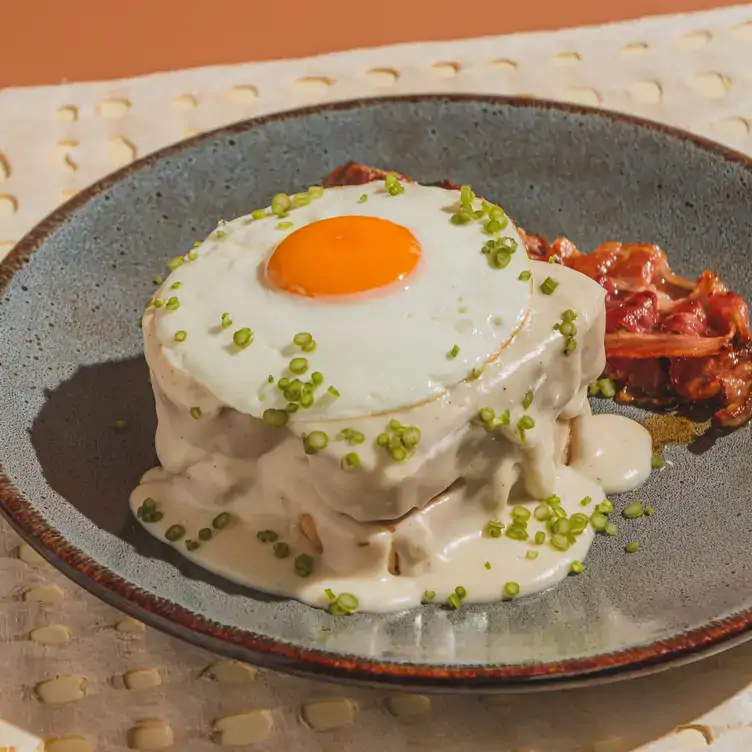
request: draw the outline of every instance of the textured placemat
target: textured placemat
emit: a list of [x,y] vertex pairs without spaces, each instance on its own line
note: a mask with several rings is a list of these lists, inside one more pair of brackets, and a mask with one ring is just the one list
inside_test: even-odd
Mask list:
[[[0,529],[0,717],[47,740],[47,752],[170,748],[187,752],[216,749],[218,745],[250,745],[261,750],[430,752],[438,748],[460,752],[478,749],[538,752],[670,752],[701,747],[726,752],[752,751],[752,644],[693,665],[647,678],[591,689],[516,697],[424,697],[355,690],[286,677],[217,658],[144,627],[72,586],[2,525]],[[183,71],[121,81],[0,91],[0,258],[36,222],[69,196],[115,168],[180,138],[240,119],[310,103],[389,93],[468,91],[530,95],[603,106],[677,125],[752,154],[752,5],[712,12],[599,27],[434,44],[404,45],[297,60]],[[0,726],[0,745],[23,742]],[[36,741],[17,751],[35,750]]]

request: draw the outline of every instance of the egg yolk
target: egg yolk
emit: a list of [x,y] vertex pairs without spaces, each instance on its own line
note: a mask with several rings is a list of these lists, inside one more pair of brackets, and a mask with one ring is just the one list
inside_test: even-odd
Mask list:
[[420,258],[421,248],[413,234],[405,227],[384,219],[360,216],[341,216],[314,222],[293,232],[278,245],[267,262],[266,279],[272,287],[294,294],[309,297],[349,295],[376,289],[403,279],[414,270]]

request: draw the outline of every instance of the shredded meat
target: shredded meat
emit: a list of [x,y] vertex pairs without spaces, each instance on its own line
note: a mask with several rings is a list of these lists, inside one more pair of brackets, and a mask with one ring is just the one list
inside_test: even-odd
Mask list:
[[[570,240],[559,238],[550,243],[543,237],[529,234],[518,228],[528,254],[532,259],[546,261],[553,259],[592,278],[606,290],[606,376],[618,383],[620,400],[656,405],[703,404],[715,410],[714,421],[722,427],[738,427],[752,418],[752,341],[747,303],[738,295],[728,290],[717,274],[707,270],[693,283],[671,271],[665,252],[653,244],[606,242],[590,253],[581,253]],[[385,178],[387,171],[351,162],[335,169],[324,181],[324,186],[358,185]],[[448,180],[435,184],[451,189],[460,187]],[[402,181],[412,182],[408,177],[397,174]]]

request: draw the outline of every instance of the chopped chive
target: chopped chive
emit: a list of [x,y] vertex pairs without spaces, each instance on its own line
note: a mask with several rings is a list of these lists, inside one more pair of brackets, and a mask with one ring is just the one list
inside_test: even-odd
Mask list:
[[425,592],[424,590],[423,598],[426,600],[433,600],[436,596],[436,592],[431,590],[426,590]]
[[368,198],[367,194],[362,194],[358,200],[357,203],[365,203],[368,199]]
[[557,533],[551,536],[550,542],[552,546],[558,550],[562,551],[566,551],[569,547],[570,543],[566,535]]
[[256,536],[259,541],[263,543],[273,543],[277,541],[279,537],[278,533],[274,531],[270,530],[261,530],[263,531],[258,531]]
[[217,229],[213,234],[212,237],[216,240],[220,240],[224,239],[227,235],[227,231]]
[[308,554],[301,554],[295,559],[294,566],[298,575],[305,577],[309,576],[312,572],[314,567],[314,561]]
[[581,513],[574,513],[569,519],[571,531],[577,533],[585,530],[590,521],[588,515]]
[[483,423],[488,426],[489,426],[493,423],[496,416],[494,410],[488,407],[483,407],[485,408],[481,408],[478,414],[478,419]]
[[141,503],[141,508],[146,512],[150,513],[156,511],[156,502],[152,497],[148,497]]
[[361,432],[355,429],[349,428],[345,428],[340,431],[338,438],[346,441],[352,445],[357,445],[362,444],[365,440],[365,435]]
[[336,601],[337,597],[333,591],[329,588],[326,588],[324,592],[330,602],[332,602]]
[[521,271],[518,277],[518,280],[522,281],[526,281],[530,280],[531,276],[531,272],[527,270]]
[[304,438],[304,448],[307,454],[312,454],[324,450],[328,444],[328,435],[322,431],[313,431]]
[[280,428],[287,425],[289,418],[288,411],[279,409],[269,408],[263,411],[262,416],[263,420],[267,425]]
[[527,559],[533,560],[537,558],[539,554],[539,550],[528,550],[525,555]]
[[497,520],[490,520],[485,527],[485,532],[491,537],[496,538],[500,538],[503,530],[505,526]]
[[534,394],[532,391],[528,391],[524,396],[522,401],[522,405],[524,409],[528,409],[533,402],[534,398]]
[[460,609],[462,605],[461,598],[460,600],[459,596],[454,592],[449,595],[448,601],[448,605],[452,607],[456,610]]
[[186,262],[182,256],[176,256],[169,260],[167,264],[168,267],[172,272],[181,266]]
[[649,506],[645,508],[644,512],[646,516],[649,516],[653,514],[655,510],[652,506]]
[[454,345],[451,350],[447,353],[447,357],[451,359],[453,359],[457,357],[460,351],[460,349],[458,345]]
[[387,447],[390,442],[390,438],[388,434],[384,432],[377,436],[376,441],[377,446],[383,447]]
[[317,185],[313,185],[308,188],[308,193],[315,199],[321,198],[324,194],[324,188]]
[[491,566],[490,562],[486,561],[484,565],[487,570],[491,570]]
[[179,343],[184,342],[187,338],[187,332],[183,330],[180,330],[175,333],[174,337],[174,341]]
[[546,535],[544,531],[539,531],[535,533],[534,541],[536,545],[541,545],[546,542],[545,541],[546,539]]
[[540,290],[543,294],[547,295],[551,295],[555,291],[560,282],[548,276],[540,286]]
[[665,461],[659,454],[654,454],[651,458],[651,465],[652,469],[659,470],[665,467]]
[[631,554],[637,552],[639,549],[639,542],[633,541],[626,544],[625,549],[626,552]]
[[296,357],[291,360],[289,364],[289,370],[293,373],[298,375],[306,373],[308,369],[308,359],[301,357]]
[[[153,283],[157,286],[163,285],[164,281],[164,277],[160,276],[158,276],[153,279]],[[175,289],[174,286],[173,289]]]
[[360,458],[358,454],[354,452],[350,452],[342,457],[341,464],[342,470],[347,471],[351,471],[357,469],[361,463]]
[[208,528],[201,528],[198,533],[199,539],[204,542],[210,540],[213,534],[211,529],[207,527]]
[[529,534],[525,523],[513,522],[505,531],[505,535],[511,539],[523,541],[529,539]]
[[463,207],[472,207],[472,202],[476,199],[476,195],[473,191],[470,185],[462,185],[460,188],[460,202]]
[[584,572],[584,566],[582,562],[575,560],[570,565],[570,572],[577,574]]
[[272,212],[279,217],[285,215],[290,210],[292,203],[289,196],[285,194],[279,193],[272,198],[271,207]]
[[396,174],[394,173],[388,173],[385,178],[385,185],[387,190],[390,195],[395,196],[404,193],[404,186],[400,182]]
[[522,506],[514,506],[511,511],[511,515],[513,519],[517,522],[525,522],[530,519],[531,515],[530,511],[526,507]]
[[596,510],[602,514],[606,515],[610,514],[613,510],[613,506],[612,502],[608,499],[604,499],[602,502],[597,505]]
[[311,334],[307,332],[301,332],[294,335],[293,339],[293,343],[297,346],[302,347],[309,344],[314,340]]
[[343,617],[347,615],[347,611],[340,607],[339,602],[334,602],[329,604],[327,608],[327,612],[331,615],[337,617]]
[[357,597],[349,593],[341,593],[338,597],[336,602],[339,607],[347,613],[354,613],[359,607],[359,601]]
[[516,597],[520,592],[520,586],[515,582],[508,582],[504,584],[504,595],[510,598]]
[[187,259],[190,261],[194,261],[198,259],[198,254],[197,252],[192,250],[187,255]]
[[292,200],[293,206],[298,208],[309,205],[312,200],[312,196],[307,193],[300,193],[294,195]]
[[608,522],[604,530],[607,535],[612,536],[616,535],[618,532],[618,527],[614,523]]
[[402,445],[390,446],[389,452],[392,459],[397,462],[401,462],[407,459],[408,455],[407,451]]
[[295,223],[288,221],[282,221],[284,222],[280,222],[276,225],[276,229],[281,230],[289,229],[293,227]]
[[468,376],[469,381],[470,380],[477,380],[482,375],[483,369],[482,367],[478,368],[473,368]]
[[627,505],[622,512],[622,516],[628,519],[635,519],[640,517],[644,515],[644,510],[641,504],[636,502],[634,502]]
[[190,414],[192,418],[196,419],[200,419],[202,415],[202,411],[200,407],[199,406],[195,406],[190,408]]
[[245,327],[236,331],[233,336],[233,342],[237,347],[242,348],[248,347],[252,342],[254,338],[254,334],[250,328]]
[[163,307],[164,305],[164,300],[160,298],[156,298],[153,302],[153,306],[158,309]]
[[598,384],[601,394],[605,397],[610,399],[614,397],[616,393],[616,389],[612,380],[607,378],[598,380]]
[[280,558],[287,558],[290,554],[290,548],[289,544],[285,542],[278,541],[273,544],[273,550],[275,557]]
[[467,592],[465,588],[462,586],[457,586],[455,589],[455,593],[457,594],[459,598],[463,599],[467,596]]
[[596,512],[591,515],[590,519],[590,523],[594,530],[598,532],[604,532],[608,523],[607,518],[602,513]]
[[251,212],[251,216],[253,220],[260,220],[266,218],[267,214],[266,210],[262,209],[258,209]]
[[171,285],[170,289],[175,290],[180,289],[182,286],[182,282],[178,281]]
[[591,502],[592,504],[592,499],[589,495],[580,500],[580,506],[584,506],[582,507],[588,506]]
[[421,432],[416,426],[407,426],[404,430],[401,436],[402,443],[409,448],[415,447],[419,444],[421,437]]
[[178,524],[174,524],[167,528],[165,532],[165,538],[171,542],[175,542],[179,540],[184,536],[186,531],[184,526]]
[[212,521],[212,525],[214,528],[219,530],[224,529],[228,526],[231,521],[231,517],[229,513],[223,512],[216,516]]
[[329,386],[327,390],[328,393],[336,399],[340,396],[340,392],[333,386]]
[[233,323],[230,317],[230,313],[224,312],[221,317],[221,327],[224,329],[230,327]]
[[174,296],[169,298],[165,306],[167,310],[172,311],[177,310],[180,306],[180,300]]

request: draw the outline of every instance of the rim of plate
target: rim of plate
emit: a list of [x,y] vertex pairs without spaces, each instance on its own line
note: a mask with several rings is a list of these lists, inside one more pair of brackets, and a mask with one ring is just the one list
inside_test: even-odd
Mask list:
[[[489,692],[542,690],[631,677],[699,659],[752,638],[752,608],[657,641],[607,653],[552,662],[516,664],[440,664],[379,660],[291,645],[280,640],[218,623],[134,585],[81,552],[54,529],[13,485],[0,466],[0,510],[20,536],[68,578],[113,607],[160,630],[218,654],[284,672],[327,680],[376,686],[393,685],[418,691]],[[656,131],[681,141],[689,142],[723,160],[739,164],[752,172],[752,158],[725,146],[674,127],[619,112],[540,99],[479,94],[433,93],[351,99],[283,111],[221,127],[159,150],[99,180],[64,203],[26,234],[0,264],[0,293],[53,232],[65,222],[71,214],[111,186],[153,164],[220,135],[230,135],[288,119],[302,119],[321,112],[355,109],[392,103],[433,101],[474,102],[524,109],[557,110]]]

